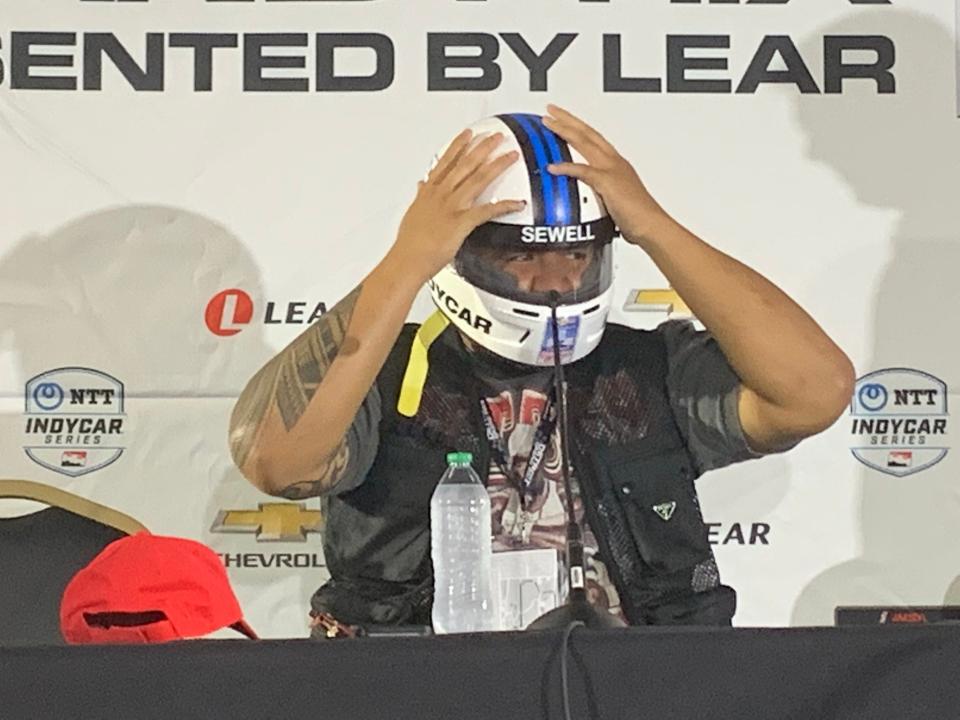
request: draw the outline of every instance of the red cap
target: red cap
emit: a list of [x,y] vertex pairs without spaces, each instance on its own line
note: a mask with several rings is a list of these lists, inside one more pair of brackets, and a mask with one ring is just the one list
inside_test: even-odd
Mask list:
[[68,643],[151,643],[203,636],[224,627],[230,627],[253,639],[257,636],[242,619],[242,612],[219,557],[207,545],[191,540],[142,532],[112,542],[85,567],[75,575],[65,589],[60,608],[61,632]]

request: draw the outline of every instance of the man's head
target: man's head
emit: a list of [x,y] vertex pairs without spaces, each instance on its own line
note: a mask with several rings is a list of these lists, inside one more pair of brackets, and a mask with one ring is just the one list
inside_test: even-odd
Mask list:
[[612,240],[617,232],[600,199],[590,187],[572,178],[550,175],[545,166],[558,162],[586,162],[571,148],[543,125],[539,116],[513,114],[489,118],[470,127],[477,140],[497,131],[505,136],[497,152],[519,151],[520,160],[512,165],[483,192],[476,202],[485,203],[504,198],[526,199],[526,208],[477,227],[467,238],[453,262],[438,273],[430,284],[433,299],[440,310],[470,341],[500,356],[529,366],[553,364],[551,306],[555,303],[559,327],[561,362],[570,363],[586,355],[600,342],[609,309],[612,280]]

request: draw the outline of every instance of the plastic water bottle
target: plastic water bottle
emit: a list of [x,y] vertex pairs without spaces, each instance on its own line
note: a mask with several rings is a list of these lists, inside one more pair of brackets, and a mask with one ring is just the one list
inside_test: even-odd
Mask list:
[[460,452],[447,454],[448,466],[431,498],[431,539],[435,589],[432,617],[434,633],[478,632],[496,629],[491,576],[491,518],[490,501],[485,487],[471,466],[472,454]]

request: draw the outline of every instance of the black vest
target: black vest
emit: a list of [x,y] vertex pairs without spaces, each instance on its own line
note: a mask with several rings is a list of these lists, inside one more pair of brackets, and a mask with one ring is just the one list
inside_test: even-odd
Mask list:
[[[666,388],[667,366],[665,345],[659,333],[609,324],[600,344],[590,355],[566,367],[572,462],[590,525],[620,597],[625,615],[632,624],[730,624],[735,608],[734,590],[721,584],[693,483],[698,473],[673,417]],[[313,595],[313,611],[328,612],[347,624],[429,624],[433,587],[429,527],[429,499],[446,466],[446,452],[473,452],[473,468],[486,479],[491,461],[480,414],[479,391],[469,355],[441,336],[429,349],[429,371],[418,412],[412,419],[400,415],[395,408],[417,325],[406,325],[378,377],[383,408],[376,459],[364,482],[354,490],[325,498],[324,550],[331,579]],[[667,520],[653,510],[677,503]]]

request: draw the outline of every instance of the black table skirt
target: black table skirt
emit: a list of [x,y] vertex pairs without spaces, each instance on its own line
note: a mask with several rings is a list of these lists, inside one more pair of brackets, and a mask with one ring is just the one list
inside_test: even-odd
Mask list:
[[[385,637],[326,641],[197,641],[151,646],[24,647],[0,649],[0,719],[110,718],[120,720],[151,718],[194,718],[234,720],[283,718],[496,720],[514,718],[551,720],[562,718],[560,657],[561,631],[418,638]],[[851,718],[904,720],[960,717],[960,626],[760,629],[636,628],[608,631],[574,630],[567,661],[573,718],[803,719]]]

